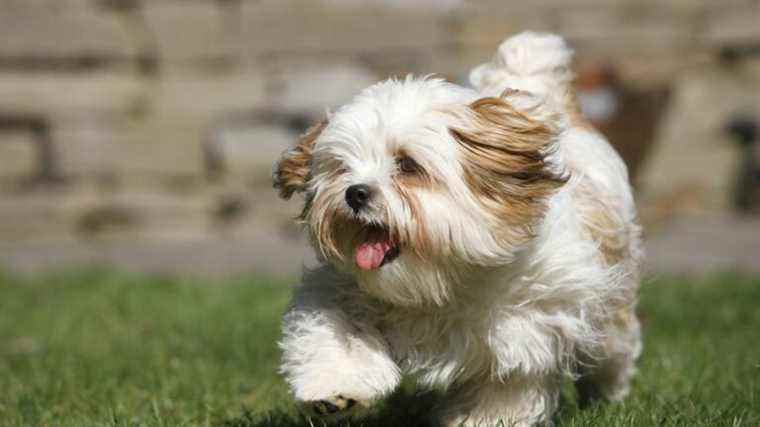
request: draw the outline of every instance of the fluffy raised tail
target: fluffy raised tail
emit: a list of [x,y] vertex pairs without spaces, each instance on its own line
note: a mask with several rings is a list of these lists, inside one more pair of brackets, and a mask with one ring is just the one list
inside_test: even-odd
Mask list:
[[470,74],[471,85],[486,96],[498,96],[507,90],[514,90],[530,95],[536,100],[548,103],[550,108],[556,112],[562,111],[565,107],[573,76],[570,68],[573,52],[562,37],[552,34],[527,31],[511,37],[502,42],[492,60],[473,69]]
[[477,89],[485,94],[496,96],[508,89],[518,90],[540,95],[555,89],[566,88],[573,78],[570,68],[573,52],[562,37],[553,34],[532,32],[528,31],[508,38],[502,42],[492,60],[473,69],[470,75],[471,84]]

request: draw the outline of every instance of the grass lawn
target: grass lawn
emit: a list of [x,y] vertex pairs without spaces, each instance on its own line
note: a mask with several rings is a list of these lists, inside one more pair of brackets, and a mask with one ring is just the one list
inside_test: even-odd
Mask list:
[[[286,284],[254,279],[218,283],[142,277],[106,271],[88,271],[25,279],[0,276],[0,425],[49,426],[127,425],[131,426],[219,425],[249,427],[284,427],[310,425],[297,417],[282,380],[276,375],[279,317],[287,302],[289,289]],[[567,386],[557,424],[561,426],[760,426],[760,281],[723,276],[697,282],[662,280],[645,284],[640,309],[645,327],[646,345],[632,396],[622,405],[601,405],[580,411],[571,388]],[[433,426],[427,418],[434,400],[427,394],[414,394],[409,387],[390,398],[371,418],[353,426]]]

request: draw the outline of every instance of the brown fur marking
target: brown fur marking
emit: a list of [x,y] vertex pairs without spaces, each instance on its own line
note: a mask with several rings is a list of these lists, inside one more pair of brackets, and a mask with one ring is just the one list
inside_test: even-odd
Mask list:
[[282,156],[277,165],[274,175],[274,187],[279,190],[280,197],[288,199],[296,192],[303,192],[309,179],[313,147],[316,140],[327,125],[329,120],[324,119],[307,130],[301,137],[297,145],[293,148],[286,151]]
[[482,205],[493,213],[494,217],[507,223],[503,238],[518,244],[533,235],[532,228],[545,211],[545,199],[566,182],[567,178],[553,173],[549,170],[545,157],[550,150],[556,133],[550,126],[532,119],[517,110],[505,100],[500,98],[483,98],[470,105],[472,116],[467,124],[451,130],[462,149],[466,179],[474,194],[478,195]]
[[391,224],[392,239],[406,247],[412,248],[416,255],[422,259],[426,259],[426,254],[429,254],[433,247],[432,242],[429,241],[427,230],[425,224],[425,219],[422,214],[422,210],[419,200],[411,190],[408,183],[402,179],[398,178],[394,180],[394,186],[397,192],[403,200],[410,212],[412,218],[412,222],[415,226],[414,233],[408,229],[398,229]]
[[324,257],[333,257],[337,259],[343,259],[345,250],[339,246],[338,242],[345,242],[349,240],[344,233],[351,233],[350,220],[343,215],[341,211],[332,206],[329,201],[336,199],[328,194],[323,194],[318,198],[308,197],[300,216],[301,221],[313,225],[309,228],[312,241]]
[[601,253],[604,261],[607,265],[614,265],[624,260],[628,256],[629,240],[630,236],[624,219],[617,215],[614,207],[602,200],[614,200],[613,196],[603,197],[590,181],[581,181],[575,190],[576,197],[582,201],[581,219],[584,225],[586,232],[590,238],[599,244]]

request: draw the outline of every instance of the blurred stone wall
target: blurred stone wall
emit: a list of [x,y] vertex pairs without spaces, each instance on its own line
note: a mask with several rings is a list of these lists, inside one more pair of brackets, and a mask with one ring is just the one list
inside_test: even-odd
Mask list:
[[[699,78],[709,86],[714,74],[702,74],[703,68],[717,67],[714,54],[722,48],[760,40],[760,7],[757,1],[635,0],[563,0],[425,2],[324,0],[1,0],[0,28],[0,262],[22,266],[124,258],[161,267],[172,248],[183,247],[174,261],[192,264],[186,257],[205,241],[219,242],[202,257],[210,266],[221,253],[276,270],[293,264],[277,255],[301,244],[290,221],[297,207],[277,200],[269,187],[270,164],[308,123],[319,118],[327,107],[339,105],[359,89],[390,75],[437,73],[463,83],[469,67],[488,59],[503,36],[527,29],[555,31],[567,35],[579,54],[579,63],[613,63],[622,83],[633,90],[674,87],[678,107],[687,110],[703,99],[693,92]],[[644,182],[668,182],[657,173],[643,172]],[[674,121],[694,119],[684,111],[667,113]],[[664,129],[669,139],[678,139],[678,123]],[[682,148],[674,148],[661,156],[678,156]]]

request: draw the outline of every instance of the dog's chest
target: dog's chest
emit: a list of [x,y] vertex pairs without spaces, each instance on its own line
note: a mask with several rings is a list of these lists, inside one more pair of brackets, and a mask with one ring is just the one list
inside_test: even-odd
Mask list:
[[491,328],[491,320],[481,312],[471,311],[452,312],[448,311],[422,312],[407,310],[400,310],[387,313],[380,326],[390,345],[394,356],[399,364],[406,372],[420,375],[421,381],[429,385],[447,385],[490,370],[494,362],[494,356],[488,345],[488,338]]

